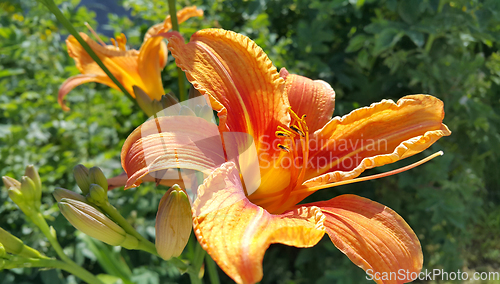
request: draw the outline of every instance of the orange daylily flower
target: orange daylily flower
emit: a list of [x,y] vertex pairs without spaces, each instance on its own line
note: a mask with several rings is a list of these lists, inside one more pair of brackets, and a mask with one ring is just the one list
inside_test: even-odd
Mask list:
[[[163,87],[161,79],[161,71],[167,63],[168,51],[161,35],[169,31],[172,26],[170,16],[167,16],[164,22],[153,26],[149,29],[145,36],[143,44],[139,50],[131,49],[127,51],[126,44],[126,38],[123,33],[115,39],[111,39],[113,45],[107,45],[102,42],[97,43],[84,33],[80,33],[81,36],[98,56],[103,63],[131,95],[135,98],[133,86],[138,86],[152,99],[160,100],[165,93]],[[78,69],[82,74],[71,77],[64,82],[61,86],[58,93],[58,102],[64,110],[70,110],[63,102],[64,97],[75,87],[88,82],[97,82],[118,90],[120,90],[91,57],[87,53],[74,37],[70,35],[66,41],[69,55],[74,59]],[[193,6],[178,11],[177,15],[179,23],[183,22],[192,17],[203,15],[203,11]]]
[[[128,176],[126,188],[137,186],[149,175],[155,176],[171,168],[182,168],[200,171],[208,175],[197,191],[197,197],[192,206],[194,231],[201,245],[233,280],[239,283],[256,283],[262,279],[262,262],[265,251],[272,242],[299,247],[312,247],[327,233],[333,243],[357,265],[373,274],[403,271],[409,275],[421,272],[423,257],[419,240],[408,224],[396,212],[376,202],[354,195],[341,195],[326,201],[303,204],[299,204],[304,198],[318,190],[354,181],[364,170],[392,163],[423,151],[441,137],[451,135],[449,129],[442,122],[444,117],[443,104],[439,99],[426,95],[405,96],[396,103],[391,100],[385,100],[332,119],[335,93],[328,83],[290,74],[284,69],[278,72],[262,49],[247,37],[233,32],[217,29],[209,29],[196,32],[187,45],[178,33],[168,33],[168,47],[179,66],[184,70],[188,79],[199,92],[205,96],[219,117],[219,126],[196,116],[164,116],[150,120],[134,131],[127,139],[122,149],[122,165]],[[406,283],[413,279],[376,279],[376,283]],[[257,178],[251,171],[252,164],[258,167]]]

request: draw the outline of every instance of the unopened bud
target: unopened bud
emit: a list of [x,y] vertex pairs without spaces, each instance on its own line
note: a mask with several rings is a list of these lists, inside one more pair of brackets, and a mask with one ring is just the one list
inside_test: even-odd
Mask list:
[[1,228],[0,229],[0,242],[7,253],[18,255],[30,258],[39,258],[44,257],[38,251],[26,245],[18,238]]
[[64,188],[56,188],[52,194],[58,203],[63,198],[70,199],[74,199],[79,201],[86,202],[86,198],[82,195]]
[[29,203],[30,205],[34,205],[33,203],[35,202],[36,198],[36,192],[35,183],[29,177],[25,176],[24,175],[21,179],[21,188],[20,190],[24,198],[25,202]]
[[88,194],[89,189],[91,184],[89,176],[89,170],[84,165],[80,164],[76,166],[75,166],[73,170],[74,175],[76,182],[78,186],[81,190],[84,195]]
[[201,93],[196,89],[192,86],[191,86],[189,90],[188,99],[192,99],[196,97],[201,96]]
[[27,176],[34,182],[35,188],[35,199],[41,199],[42,191],[42,186],[40,177],[37,171],[33,165],[28,165],[25,170],[25,176]]
[[90,183],[92,184],[96,184],[107,190],[108,188],[108,183],[106,178],[104,174],[100,168],[98,167],[92,167],[91,169],[90,167],[89,173]]
[[163,108],[165,108],[177,105],[179,102],[177,98],[172,94],[170,93],[166,93],[168,94],[163,95],[160,101],[162,104]]
[[5,258],[7,255],[7,253],[2,243],[0,243],[0,259]]
[[158,253],[162,258],[166,260],[180,255],[187,244],[191,232],[192,224],[192,217],[191,208],[188,196],[185,193],[178,185],[174,185],[162,198],[159,204],[155,227],[156,229],[156,238],[155,245]]
[[195,112],[190,108],[186,106],[182,105],[184,106],[181,106],[179,114],[182,116],[196,116]]
[[60,210],[67,220],[77,229],[90,236],[113,246],[122,246],[128,249],[133,249],[137,248],[139,241],[133,236],[127,233],[119,226],[101,212],[89,204],[76,200],[62,198],[58,205]]
[[91,203],[93,203],[99,206],[101,206],[105,204],[108,200],[107,191],[97,184],[91,184],[90,188],[89,193],[87,196],[87,200]]
[[7,176],[3,176],[2,179],[4,183],[4,184],[7,188],[8,189],[12,188],[19,189],[21,188],[21,183],[15,179]]

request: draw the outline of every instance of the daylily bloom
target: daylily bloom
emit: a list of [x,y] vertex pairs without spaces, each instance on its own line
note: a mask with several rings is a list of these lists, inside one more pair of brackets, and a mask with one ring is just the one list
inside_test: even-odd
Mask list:
[[[137,86],[141,89],[152,99],[160,100],[165,93],[163,87],[161,79],[161,70],[166,66],[168,54],[166,46],[161,35],[169,31],[172,26],[170,16],[167,16],[164,22],[151,27],[146,34],[140,50],[131,49],[127,51],[126,44],[127,39],[123,33],[115,39],[111,39],[113,45],[107,45],[103,42],[97,43],[84,33],[80,33],[81,37],[87,42],[103,63],[130,94],[135,98],[133,86]],[[88,82],[97,82],[118,90],[119,89],[98,65],[88,54],[78,42],[75,37],[70,35],[66,41],[69,55],[74,59],[78,69],[82,74],[71,77],[64,82],[60,88],[58,94],[58,102],[64,110],[70,110],[63,102],[64,97],[75,87]],[[192,17],[203,15],[203,11],[193,6],[178,11],[177,15],[179,23],[181,23]]]
[[[196,32],[187,45],[178,33],[168,33],[168,47],[179,66],[196,89],[206,96],[219,118],[218,126],[195,116],[173,116],[159,117],[146,122],[129,136],[122,149],[122,165],[128,176],[126,188],[137,186],[149,175],[171,168],[183,168],[201,171],[208,175],[200,187],[192,208],[194,231],[201,245],[230,277],[238,283],[255,283],[262,279],[262,261],[265,251],[272,242],[299,247],[312,247],[327,233],[334,244],[358,266],[373,273],[396,272],[403,270],[410,275],[420,272],[424,261],[419,240],[408,224],[394,211],[376,202],[354,195],[341,195],[327,201],[298,204],[306,197],[318,190],[354,181],[364,170],[392,163],[423,151],[441,137],[452,134],[442,122],[444,117],[443,104],[439,99],[426,95],[414,95],[405,97],[396,102],[386,100],[356,110],[342,117],[331,118],[334,110],[334,92],[328,83],[290,74],[284,69],[278,72],[262,49],[247,37],[233,32],[217,29],[209,29]],[[376,283],[404,283],[413,279],[376,279]],[[250,170],[255,163],[258,169],[257,177]]]

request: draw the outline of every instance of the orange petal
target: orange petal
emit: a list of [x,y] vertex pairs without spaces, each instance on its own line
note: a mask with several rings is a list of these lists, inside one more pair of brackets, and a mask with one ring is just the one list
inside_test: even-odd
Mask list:
[[[328,235],[336,247],[349,257],[352,262],[366,271],[368,278],[372,275],[380,280],[373,279],[379,284],[402,283],[412,282],[411,274],[416,275],[421,271],[423,263],[423,257],[420,243],[416,235],[402,217],[388,207],[368,199],[353,195],[342,195],[328,201],[311,203],[302,206],[318,206],[326,217],[324,224]],[[384,281],[380,279],[384,272],[393,279]],[[399,274],[400,270],[404,273],[405,279]]]
[[166,170],[173,168],[185,168],[209,173],[225,161],[224,153],[220,136],[216,125],[208,122],[204,118],[189,116],[169,116],[152,119],[146,122],[132,132],[124,143],[121,154],[122,166],[129,177],[125,186],[127,188],[138,186],[146,175],[154,173],[153,177],[157,180],[163,179]]
[[[384,100],[369,107],[358,109],[343,117],[337,117],[333,119],[319,131],[315,133],[310,144],[311,149],[307,176],[311,179],[304,183],[308,185],[327,183],[354,178],[367,169],[392,163],[420,152],[426,149],[442,136],[447,136],[451,134],[447,126],[441,123],[444,117],[443,104],[439,99],[426,95],[414,95],[401,98],[397,104],[390,100]],[[315,177],[327,171],[331,173]]]
[[323,215],[317,207],[304,207],[279,215],[273,215],[248,201],[241,184],[239,173],[234,163],[229,162],[224,164],[210,175],[198,189],[198,198],[193,205],[193,221],[194,231],[201,245],[212,257],[226,274],[230,276],[236,283],[256,283],[262,279],[262,262],[265,251],[271,243],[281,243],[287,245],[299,247],[312,247],[324,236]]
[[[125,51],[100,45],[83,33],[79,33],[87,43],[101,60],[103,63],[116,78],[127,90],[134,97],[132,86],[137,85],[144,89],[141,79],[137,71],[138,53],[136,50],[131,50]],[[74,59],[77,67],[82,74],[93,74],[99,76],[107,76],[104,72],[88,54],[73,36],[69,36],[66,41],[69,55]],[[118,87],[114,84],[109,86],[119,90]]]
[[296,113],[300,116],[307,115],[306,122],[310,132],[312,133],[325,125],[332,117],[335,104],[335,92],[329,84],[321,80],[313,80],[299,75],[289,74],[285,68],[281,68],[279,75],[285,80],[285,93],[288,97],[290,105],[294,111]]
[[162,96],[165,94],[162,83],[161,74],[160,57],[162,50],[163,37],[159,36],[155,36],[148,39],[140,48],[138,62],[138,73],[142,80],[142,85],[139,85],[150,98],[160,101]]
[[85,83],[92,82],[96,82],[108,85],[114,85],[110,79],[106,76],[99,76],[91,74],[80,74],[69,78],[63,83],[59,89],[58,94],[58,102],[64,111],[69,111],[70,109],[66,106],[64,102],[64,98],[71,90],[80,85]]
[[[164,22],[154,25],[148,29],[147,33],[145,34],[144,41],[145,42],[152,37],[168,31],[172,28],[170,16],[167,16]],[[191,7],[186,7],[177,12],[177,19],[179,24],[189,19],[189,18],[199,16],[199,17],[203,16],[203,10],[195,8],[197,6],[189,6]],[[167,63],[168,53],[165,43],[162,42],[160,50],[159,63],[161,69],[163,69]]]
[[222,131],[240,132],[248,133],[254,138],[258,152],[278,153],[279,149],[270,146],[275,140],[275,133],[277,126],[289,123],[288,102],[283,94],[284,88],[284,80],[280,77],[272,63],[262,49],[247,37],[233,32],[219,29],[208,29],[199,31],[192,36],[190,43],[186,44],[180,35],[173,33],[167,35],[169,42],[168,47],[176,61],[177,65],[184,70],[189,81],[203,94],[209,95],[212,101],[212,105],[218,112],[220,120],[219,124]]

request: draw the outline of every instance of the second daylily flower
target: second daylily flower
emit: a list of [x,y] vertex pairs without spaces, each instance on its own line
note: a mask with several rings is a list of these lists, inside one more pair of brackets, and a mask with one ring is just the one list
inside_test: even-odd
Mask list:
[[[115,39],[117,40],[112,39],[113,45],[99,44],[83,33],[80,34],[98,56],[103,63],[131,95],[135,97],[133,86],[137,86],[141,89],[152,99],[160,100],[165,93],[161,79],[161,71],[165,66],[167,62],[167,50],[161,34],[168,32],[172,27],[169,15],[163,23],[152,26],[145,35],[144,42],[139,51],[134,49],[126,50],[126,37],[122,34]],[[64,103],[64,97],[75,87],[88,82],[97,82],[119,90],[119,89],[83,48],[73,36],[69,36],[66,41],[69,55],[74,59],[77,67],[82,74],[74,76],[66,80],[59,89],[58,98],[58,102],[64,110],[70,110]],[[182,9],[177,13],[178,21],[182,22],[192,17],[203,15],[203,11],[194,6]]]
[[[441,137],[451,133],[442,122],[444,116],[443,103],[435,97],[423,95],[406,96],[397,102],[386,100],[356,110],[345,116],[331,119],[334,108],[334,92],[328,83],[290,74],[284,69],[278,72],[262,49],[245,36],[230,31],[210,29],[197,32],[188,44],[176,33],[170,33],[168,48],[194,87],[206,96],[219,118],[218,126],[203,119],[192,116],[170,116],[156,118],[145,123],[128,137],[122,149],[122,165],[129,177],[126,187],[138,186],[146,176],[171,168],[182,168],[201,171],[208,175],[193,202],[193,221],[194,231],[200,243],[225,272],[238,283],[255,283],[262,279],[262,260],[266,249],[273,242],[299,247],[312,247],[327,233],[334,244],[358,266],[373,273],[396,272],[402,269],[410,275],[420,272],[424,260],[418,238],[406,222],[394,211],[376,202],[354,195],[341,195],[327,201],[296,205],[317,190],[338,185],[343,181],[353,180],[365,170],[397,161],[423,151]],[[377,283],[399,283],[412,281],[390,281],[378,280]]]

